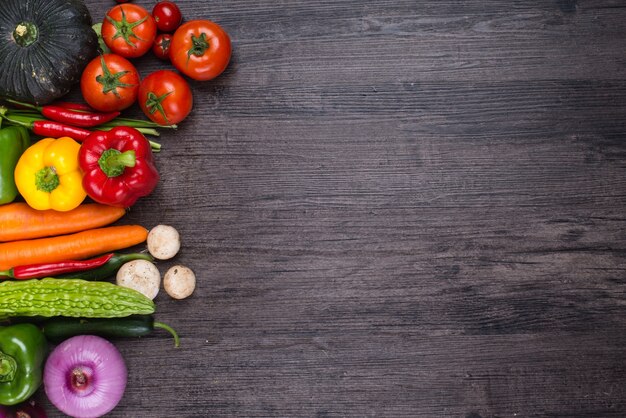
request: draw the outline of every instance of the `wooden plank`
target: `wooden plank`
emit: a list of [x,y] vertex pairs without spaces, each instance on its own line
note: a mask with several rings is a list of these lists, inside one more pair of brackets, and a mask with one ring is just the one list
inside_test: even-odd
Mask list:
[[[134,206],[123,222],[174,224],[181,232],[184,248],[176,260],[158,263],[162,272],[175,263],[190,265],[198,275],[198,287],[192,299],[174,302],[164,294],[157,296],[158,318],[178,328],[183,341],[180,350],[161,332],[137,341],[117,341],[130,369],[127,393],[111,417],[234,416],[449,416],[473,418],[503,416],[626,416],[625,387],[626,195],[626,112],[625,49],[626,7],[618,0],[503,1],[280,0],[207,2],[178,0],[186,18],[209,17],[224,25],[234,38],[234,60],[224,75],[209,83],[191,82],[195,97],[194,113],[174,132],[162,133],[163,152],[156,159],[163,178],[155,193]],[[166,65],[149,56],[135,61],[143,76]],[[102,16],[111,3],[88,0],[93,16]]]

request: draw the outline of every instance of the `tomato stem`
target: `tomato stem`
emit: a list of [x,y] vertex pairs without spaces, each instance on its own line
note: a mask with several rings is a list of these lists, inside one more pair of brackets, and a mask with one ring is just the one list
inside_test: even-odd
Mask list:
[[206,33],[201,33],[199,37],[197,37],[193,34],[191,34],[192,48],[189,49],[187,53],[187,63],[192,55],[200,57],[204,54],[209,47],[209,43],[206,37]]
[[119,6],[121,11],[122,17],[120,21],[113,20],[109,15],[106,15],[106,19],[116,28],[116,32],[112,39],[114,40],[120,37],[122,37],[126,43],[136,49],[136,44],[132,42],[131,37],[134,37],[136,40],[145,41],[134,33],[133,29],[138,26],[145,22],[148,17],[148,14],[141,19],[131,23],[127,19],[123,7]]
[[175,91],[170,91],[160,96],[156,96],[156,94],[152,91],[148,93],[146,103],[146,107],[150,113],[153,114],[158,111],[169,125],[169,121],[166,114],[162,104],[166,97],[173,93]]
[[112,92],[115,96],[119,98],[120,96],[117,90],[119,88],[131,87],[135,85],[122,82],[120,79],[130,72],[129,70],[117,72],[113,75],[107,66],[105,61],[102,55],[100,56],[101,62],[101,66],[103,74],[97,76],[96,81],[102,85],[102,90],[103,94],[108,94],[106,93]]

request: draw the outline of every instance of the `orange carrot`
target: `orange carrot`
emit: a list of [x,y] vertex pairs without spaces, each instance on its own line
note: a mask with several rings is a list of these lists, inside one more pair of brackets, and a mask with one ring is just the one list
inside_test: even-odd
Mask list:
[[127,225],[123,226],[114,226],[84,231],[73,234],[40,239],[15,241],[0,244],[0,271],[21,265],[58,262],[67,260],[82,259],[125,248],[144,242],[147,237],[148,232],[144,227],[136,225]]
[[0,242],[29,239],[68,234],[90,229],[102,227],[112,223],[121,218],[125,212],[124,208],[115,207],[93,203],[81,205],[72,211],[60,212],[52,210],[38,210],[30,208],[26,203],[13,203],[0,206]]

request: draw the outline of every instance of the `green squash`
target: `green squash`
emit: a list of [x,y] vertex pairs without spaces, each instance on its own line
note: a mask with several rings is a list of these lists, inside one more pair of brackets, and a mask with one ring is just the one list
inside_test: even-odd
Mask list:
[[0,96],[37,104],[48,103],[68,93],[72,86],[80,80],[81,73],[89,61],[97,55],[98,41],[97,36],[91,27],[91,17],[87,8],[81,0],[0,0]]

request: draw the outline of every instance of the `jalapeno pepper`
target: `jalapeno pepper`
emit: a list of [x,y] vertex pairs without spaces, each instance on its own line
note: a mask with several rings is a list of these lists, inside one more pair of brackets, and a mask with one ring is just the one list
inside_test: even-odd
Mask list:
[[22,127],[12,126],[0,129],[0,204],[4,204],[12,202],[16,198],[18,191],[15,182],[14,171],[20,157],[30,145],[30,138],[28,132]]
[[175,330],[166,324],[155,321],[151,315],[131,315],[131,316],[120,318],[75,318],[57,317],[47,320],[41,325],[46,338],[53,342],[61,341],[74,336],[88,334],[111,338],[139,337],[148,335],[156,329],[163,329],[169,332],[174,338],[175,347],[179,347],[179,338]]
[[26,400],[38,389],[42,381],[42,367],[47,348],[47,342],[41,330],[32,324],[24,323],[0,328],[0,405],[14,405]]

